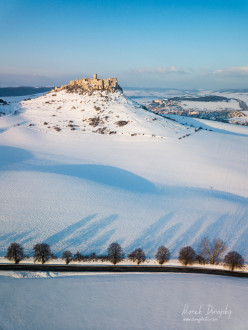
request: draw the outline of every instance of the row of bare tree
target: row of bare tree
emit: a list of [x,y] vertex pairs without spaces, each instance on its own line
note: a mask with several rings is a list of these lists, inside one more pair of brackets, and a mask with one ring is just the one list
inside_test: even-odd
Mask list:
[[[227,245],[222,240],[217,238],[211,241],[205,236],[201,241],[198,248],[198,255],[191,246],[187,246],[180,249],[178,259],[184,266],[195,264],[193,263],[206,264],[204,263],[216,264],[220,262],[222,256],[227,249]],[[68,264],[72,261],[109,261],[116,264],[123,260],[125,256],[123,249],[118,243],[115,242],[110,244],[107,251],[107,255],[97,256],[94,252],[90,255],[82,255],[78,250],[74,255],[68,250],[64,251],[62,257],[66,264]],[[34,262],[38,261],[39,262],[44,263],[50,259],[58,258],[52,253],[50,246],[44,243],[34,245],[33,252]],[[231,251],[224,256],[224,264],[232,270],[244,267],[244,259],[237,251]],[[17,243],[11,243],[8,249],[6,256],[9,260],[13,261],[17,264],[23,259],[25,258],[23,247]],[[169,261],[170,257],[170,250],[164,246],[160,246],[155,256],[157,261],[161,265]],[[146,260],[146,256],[144,252],[140,247],[128,254],[128,259],[138,264],[138,265]]]
[[[226,250],[227,250],[227,246],[223,240],[216,238],[211,241],[205,236],[201,241],[198,247],[198,255],[192,247],[188,246],[184,247],[179,251],[179,255],[178,260],[184,265],[194,264],[196,261],[200,264],[210,263],[211,264],[218,264],[221,260],[221,258]],[[234,251],[230,251],[225,255],[224,260],[224,265],[228,266],[232,271],[236,268],[244,268],[244,259],[238,252]]]

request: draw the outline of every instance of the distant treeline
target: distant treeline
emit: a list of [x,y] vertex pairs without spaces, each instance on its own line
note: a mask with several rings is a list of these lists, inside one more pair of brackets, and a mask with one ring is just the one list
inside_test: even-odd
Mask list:
[[180,101],[190,101],[207,102],[217,102],[226,101],[226,102],[230,100],[229,98],[221,96],[211,95],[207,95],[209,96],[192,97],[185,96],[181,97],[176,97],[170,98],[167,100]]
[[14,87],[3,87],[5,88],[0,88],[0,97],[17,96],[21,96],[30,95],[34,94],[47,92],[53,89],[54,87]]

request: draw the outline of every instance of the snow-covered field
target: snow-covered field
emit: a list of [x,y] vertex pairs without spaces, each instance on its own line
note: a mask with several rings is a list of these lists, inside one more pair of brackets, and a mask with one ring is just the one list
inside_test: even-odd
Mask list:
[[[33,245],[38,242],[45,242],[50,244],[54,252],[60,256],[66,248],[72,251],[104,253],[111,242],[118,241],[128,254],[134,248],[142,247],[148,256],[153,257],[159,245],[163,244],[171,249],[172,256],[176,258],[181,247],[189,244],[196,248],[202,236],[219,237],[228,243],[229,249],[236,250],[248,259],[248,225],[247,221],[248,209],[247,163],[248,157],[248,127],[239,127],[231,125],[188,118],[187,124],[163,119],[142,109],[136,107],[122,98],[120,102],[111,101],[106,111],[113,111],[112,118],[106,125],[111,128],[115,120],[114,116],[119,116],[120,120],[131,119],[130,131],[125,133],[125,126],[116,128],[119,134],[100,134],[83,131],[79,129],[72,130],[58,120],[53,123],[63,126],[59,132],[44,125],[43,121],[55,120],[53,116],[56,106],[45,103],[45,96],[38,99],[26,101],[21,105],[22,109],[20,114],[0,117],[0,192],[1,206],[0,223],[1,227],[0,244],[0,254],[4,255],[9,244],[16,241],[24,245],[27,253],[31,253]],[[57,117],[70,121],[74,112],[78,117],[80,98],[69,94],[68,104],[62,101],[64,109]],[[91,111],[93,106],[102,106],[102,100],[95,99],[87,108],[87,98],[83,109]],[[205,128],[196,132],[195,127]],[[76,108],[71,110],[72,101]],[[65,96],[62,91],[59,100]],[[137,131],[140,135],[132,136]]]
[[38,278],[18,279],[2,276],[0,278],[1,303],[0,316],[0,329],[6,329],[99,329],[103,330],[140,329],[219,329],[236,329],[243,330],[247,329],[247,310],[248,280],[210,275],[172,274],[87,274],[79,276],[71,276],[55,278]]
[[233,98],[241,100],[247,103],[248,105],[248,94],[247,90],[245,91],[227,91],[217,92],[217,91],[213,93],[214,95],[227,97],[228,98]]
[[179,103],[182,108],[186,110],[193,109],[199,111],[203,111],[203,110],[207,111],[211,111],[230,110],[242,110],[240,107],[239,102],[236,100],[235,100],[232,99],[227,102],[223,101],[213,102],[215,101],[210,102],[196,101],[182,101]]

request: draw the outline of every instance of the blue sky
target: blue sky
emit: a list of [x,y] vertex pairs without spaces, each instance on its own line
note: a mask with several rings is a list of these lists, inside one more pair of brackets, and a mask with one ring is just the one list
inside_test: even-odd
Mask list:
[[146,87],[199,88],[241,88],[248,87],[248,44],[247,40],[248,30],[248,0],[225,1],[177,0],[150,1],[74,0],[0,0],[0,86],[31,85],[58,85],[76,77],[90,76],[95,72],[104,77],[118,77],[121,86]]

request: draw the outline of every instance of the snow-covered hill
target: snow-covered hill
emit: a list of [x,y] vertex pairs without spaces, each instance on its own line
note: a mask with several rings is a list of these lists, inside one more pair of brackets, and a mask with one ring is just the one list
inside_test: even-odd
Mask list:
[[48,132],[48,131],[57,132],[76,135],[84,133],[92,133],[126,135],[130,135],[135,136],[140,135],[162,137],[179,137],[183,135],[186,130],[184,126],[173,121],[164,119],[146,110],[139,104],[126,98],[121,91],[117,90],[115,92],[101,91],[95,91],[90,96],[87,92],[82,95],[75,93],[69,93],[64,90],[56,92],[51,92],[37,98],[26,100],[21,103],[21,111],[25,112],[25,116],[30,121],[29,125],[36,129]]
[[[61,255],[63,250],[104,253],[111,242],[116,241],[120,243],[128,254],[133,248],[143,247],[148,256],[153,256],[158,246],[163,244],[170,248],[175,258],[180,247],[191,244],[195,249],[201,237],[207,235],[211,238],[220,237],[228,243],[230,249],[236,250],[248,258],[248,200],[247,171],[248,155],[248,129],[227,124],[173,116],[171,120],[159,117],[143,109],[137,104],[130,101],[118,92],[100,96],[95,94],[90,96],[66,93],[62,91],[14,104],[16,113],[0,117],[0,255],[4,255],[9,244],[16,241],[24,245],[27,253],[31,253],[33,244],[40,242],[48,242],[56,254]],[[98,126],[91,125],[93,117],[100,117]],[[105,127],[104,134],[96,134],[97,129]],[[129,122],[122,126],[115,123],[119,121]]]

